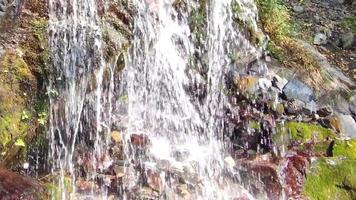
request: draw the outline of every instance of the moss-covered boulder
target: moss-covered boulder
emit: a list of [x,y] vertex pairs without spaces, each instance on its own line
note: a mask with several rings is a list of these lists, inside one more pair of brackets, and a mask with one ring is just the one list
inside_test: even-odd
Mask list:
[[330,129],[325,128],[317,124],[308,123],[304,122],[286,122],[285,124],[279,125],[276,129],[276,133],[273,137],[273,140],[275,144],[280,145],[287,145],[291,143],[303,143],[311,141],[316,142],[321,142],[326,140],[335,138],[336,134]]
[[317,161],[313,163],[309,173],[308,173],[303,192],[306,196],[312,200],[328,200],[339,199],[341,200],[356,199],[356,160],[348,158],[344,159],[340,157],[336,157],[334,158],[324,158]]
[[47,47],[46,29],[47,25],[47,1],[43,0],[29,1],[23,2],[17,16],[6,28],[0,30],[0,48],[4,50],[0,56],[0,166],[15,169],[26,159],[28,146],[40,132],[43,132],[46,119],[47,102],[46,91],[44,86],[46,70],[46,64],[49,60],[49,55]]

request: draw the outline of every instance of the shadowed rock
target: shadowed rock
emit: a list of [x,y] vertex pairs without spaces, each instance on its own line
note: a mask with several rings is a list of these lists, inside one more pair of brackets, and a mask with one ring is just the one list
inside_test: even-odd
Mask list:
[[0,200],[17,200],[21,199],[32,200],[36,200],[41,199],[41,193],[43,196],[43,191],[39,184],[35,181],[27,177],[24,177],[18,174],[4,169],[0,169]]

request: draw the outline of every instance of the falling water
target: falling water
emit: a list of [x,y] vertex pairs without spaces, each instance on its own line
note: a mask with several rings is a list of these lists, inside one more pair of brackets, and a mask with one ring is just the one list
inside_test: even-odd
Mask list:
[[[53,69],[48,90],[50,97],[50,127],[49,136],[51,143],[52,172],[61,174],[58,182],[62,190],[61,199],[74,198],[77,192],[76,182],[81,179],[96,181],[100,171],[110,167],[112,160],[108,159],[104,162],[109,155],[107,147],[109,140],[112,126],[119,127],[124,137],[125,173],[118,194],[121,198],[134,199],[132,191],[137,191],[153,179],[159,182],[155,188],[156,198],[175,199],[183,199],[176,191],[181,184],[178,176],[184,176],[186,184],[195,186],[189,199],[231,199],[243,196],[253,199],[246,190],[234,182],[235,171],[227,159],[230,152],[224,137],[224,109],[230,106],[225,95],[224,77],[232,67],[230,55],[236,53],[243,55],[257,55],[259,51],[251,45],[235,25],[231,8],[233,0],[212,0],[205,5],[207,10],[207,37],[203,45],[207,56],[207,71],[205,75],[190,69],[191,60],[196,48],[193,35],[189,25],[192,11],[200,3],[192,0],[185,1],[186,9],[177,9],[173,0],[131,0],[136,9],[133,25],[133,37],[131,47],[126,57],[126,65],[120,77],[121,82],[114,84],[120,88],[118,96],[125,97],[128,102],[112,102],[114,88],[113,67],[104,61],[102,53],[102,30],[95,0],[49,0],[50,21],[49,26],[50,46],[52,50]],[[238,17],[256,29],[256,8],[252,0],[237,1],[241,9]],[[192,84],[202,84],[206,94],[200,101],[193,97],[189,89]],[[98,190],[93,188],[88,196],[106,199],[108,191],[103,186]],[[83,175],[79,166],[89,160],[91,168]],[[147,146],[140,142],[139,147],[133,145],[135,138],[147,141]],[[120,122],[112,120],[112,114],[124,116]],[[66,184],[68,176],[71,183],[70,190]]]
[[[104,147],[107,141],[106,137],[110,131],[111,91],[113,86],[112,79],[112,70],[111,66],[106,64],[102,55],[102,44],[101,31],[96,2],[95,0],[49,0],[49,42],[52,52],[52,68],[48,90],[50,98],[50,124],[49,137],[51,142],[50,147],[50,153],[52,169],[53,173],[59,173],[61,178],[58,182],[61,188],[61,194],[59,198],[64,199],[70,199],[76,192],[75,183],[78,179],[80,171],[78,165],[90,159],[92,170],[88,170],[85,178],[94,180],[96,177],[96,171],[106,167],[97,162],[106,154]],[[104,73],[109,73],[110,80],[104,80]]]

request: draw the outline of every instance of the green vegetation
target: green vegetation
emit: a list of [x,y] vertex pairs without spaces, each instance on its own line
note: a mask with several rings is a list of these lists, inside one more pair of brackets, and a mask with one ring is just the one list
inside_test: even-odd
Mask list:
[[342,159],[337,157],[335,158],[327,158],[321,159],[312,164],[311,170],[307,177],[303,193],[312,200],[316,200],[351,199],[356,199],[356,160],[352,159]]
[[[23,138],[28,128],[31,115],[26,109],[26,93],[23,92],[26,85],[34,79],[25,61],[17,53],[7,51],[0,60],[0,66],[2,66],[0,73],[0,102],[1,100],[0,109],[0,151],[2,156],[5,156],[12,145],[16,145]],[[22,145],[17,145],[18,146],[24,146]]]
[[346,17],[342,19],[340,24],[345,28],[347,28],[351,30],[352,30],[353,33],[356,33],[356,16],[351,16],[353,17]]
[[334,156],[345,156],[348,158],[356,160],[356,139],[351,139],[353,140],[337,141],[334,146],[333,151]]
[[287,123],[278,127],[276,133],[273,137],[273,141],[277,144],[287,144],[293,141],[296,142],[300,142],[302,143],[313,140],[315,142],[319,142],[323,141],[327,138],[335,138],[335,134],[334,133],[331,129],[327,129],[319,125],[309,124],[310,123],[296,122],[287,122]]
[[34,32],[36,38],[37,37],[40,41],[44,41],[46,37],[45,35],[48,24],[48,21],[46,19],[38,18],[40,19],[36,19],[32,20],[30,24],[31,24],[33,32]]
[[322,80],[320,71],[320,67],[318,62],[306,47],[303,46],[296,38],[297,35],[296,30],[296,26],[292,25],[291,17],[287,8],[283,4],[281,0],[257,0],[257,4],[259,9],[259,14],[262,27],[265,33],[269,35],[270,39],[267,48],[274,58],[278,59],[281,62],[286,66],[291,68],[300,70],[300,72],[306,73],[310,75],[306,81],[312,85],[316,86],[320,85]]

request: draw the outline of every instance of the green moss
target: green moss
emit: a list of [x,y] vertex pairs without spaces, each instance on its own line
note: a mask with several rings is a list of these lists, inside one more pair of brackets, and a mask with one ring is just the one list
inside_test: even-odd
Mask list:
[[353,140],[337,141],[335,144],[333,150],[333,155],[336,156],[345,156],[349,158],[354,159],[356,160],[356,139],[351,139]]
[[33,19],[30,24],[31,24],[33,30],[35,35],[39,40],[43,42],[46,36],[45,35],[48,24],[48,21],[46,19],[40,18],[36,18],[38,19]]
[[263,26],[265,30],[270,36],[274,38],[274,40],[281,41],[286,37],[290,37],[292,34],[294,29],[291,23],[288,9],[284,6],[280,0],[257,0],[257,4],[259,8],[259,15],[261,19]]
[[276,133],[273,138],[273,141],[277,144],[287,144],[290,142],[294,141],[303,143],[312,140],[316,142],[325,140],[327,138],[335,138],[335,134],[334,133],[331,129],[327,129],[319,125],[312,124],[308,123],[298,122],[287,122],[287,123],[283,125],[279,125],[277,128]]
[[352,32],[356,33],[356,16],[352,16],[350,17],[346,17],[341,20],[340,25],[345,28],[349,28],[348,29],[352,30]]
[[253,129],[258,130],[260,129],[260,123],[257,121],[252,121],[249,123],[249,127]]
[[312,200],[326,200],[341,199],[339,200],[356,199],[356,194],[355,192],[356,188],[352,188],[353,186],[352,184],[356,182],[356,160],[352,159],[329,158],[321,159],[312,164],[311,168],[310,173],[307,174],[307,178],[305,183],[303,192],[306,196]]

